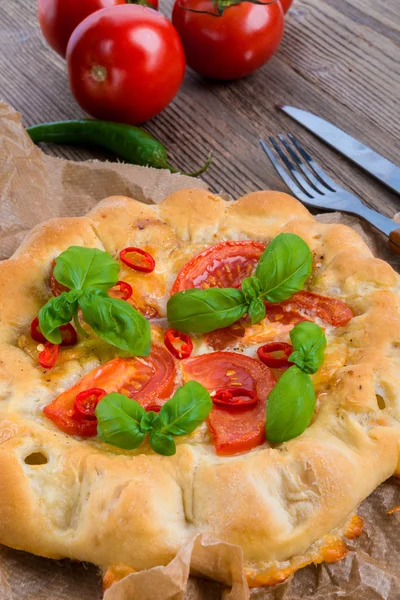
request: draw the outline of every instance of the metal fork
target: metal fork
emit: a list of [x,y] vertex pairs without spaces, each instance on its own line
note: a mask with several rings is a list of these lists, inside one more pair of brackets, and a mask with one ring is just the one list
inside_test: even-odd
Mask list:
[[293,135],[288,133],[286,138],[282,135],[278,135],[279,142],[272,135],[269,139],[276,153],[272,151],[265,141],[260,140],[261,146],[279,175],[296,198],[306,205],[327,210],[342,211],[360,216],[369,222],[377,229],[389,237],[389,244],[392,250],[400,255],[400,224],[363,204],[358,197],[345,190],[330,178],[312,158]]

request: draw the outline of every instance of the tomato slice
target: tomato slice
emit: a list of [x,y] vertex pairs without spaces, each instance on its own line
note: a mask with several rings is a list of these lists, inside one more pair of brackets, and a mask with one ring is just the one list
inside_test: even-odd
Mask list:
[[171,290],[171,294],[188,289],[195,288],[205,289],[211,287],[231,287],[238,288],[244,278],[251,276],[254,268],[266,247],[264,244],[253,241],[226,241],[210,247],[193,258],[182,268]]
[[241,319],[235,323],[227,327],[215,330],[205,335],[207,344],[217,351],[223,351],[229,346],[233,345],[245,336],[246,326],[250,324],[250,320],[246,318]]
[[270,304],[265,301],[266,311],[266,315],[269,321],[274,322],[278,322],[283,325],[295,325],[301,322],[306,321],[312,321],[310,319],[295,310],[291,310],[292,304],[290,304],[290,308],[284,303],[274,304]]
[[71,388],[65,391],[50,404],[44,408],[45,415],[54,421],[61,430],[71,435],[90,436],[96,435],[97,430],[96,423],[80,420],[75,417],[74,403],[78,394],[92,388],[99,388],[106,391],[106,393],[118,392],[136,400],[145,408],[149,405],[162,404],[162,399],[168,399],[172,395],[175,385],[176,368],[174,360],[170,353],[161,346],[153,345],[150,356],[145,358],[116,358],[87,374]]
[[220,455],[230,455],[250,450],[263,442],[265,438],[266,400],[269,393],[276,381],[272,371],[262,363],[247,356],[231,352],[216,352],[187,359],[182,362],[183,371],[187,379],[198,381],[210,392],[217,390],[228,389],[236,387],[245,389],[255,393],[260,400],[254,408],[239,411],[229,410],[214,406],[208,418],[208,427],[213,437],[216,453]]
[[[351,319],[354,316],[351,310],[346,304],[339,300],[308,291],[300,291],[284,302],[275,304],[265,302],[267,318],[272,322],[278,322],[284,325],[295,325],[304,321],[312,321],[316,316],[326,323],[335,326],[345,326]],[[216,330],[206,335],[207,344],[217,351],[221,351],[239,341],[245,334],[246,327],[250,324],[249,319],[246,317],[228,327]]]
[[326,323],[333,326],[345,326],[354,316],[352,311],[346,304],[339,300],[308,291],[301,291],[294,294],[291,298],[284,302],[277,304],[270,304],[266,303],[267,315],[269,320],[274,321],[278,321],[284,324],[295,324],[302,321],[312,320],[316,316]]

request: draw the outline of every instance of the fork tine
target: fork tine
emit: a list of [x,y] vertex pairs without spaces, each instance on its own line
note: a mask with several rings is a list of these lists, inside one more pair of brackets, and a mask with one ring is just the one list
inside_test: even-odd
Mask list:
[[303,162],[283,135],[278,135],[279,140],[281,141],[287,152],[306,178],[307,181],[309,182],[313,189],[319,193],[324,193],[323,188],[321,191],[321,182],[314,174]]
[[[315,198],[315,192],[313,189],[296,168],[294,164],[288,158],[276,140],[271,135],[269,138],[275,149],[293,177],[309,198]],[[323,192],[317,190],[317,194],[323,195]]]
[[279,175],[293,194],[295,196],[300,200],[306,203],[308,199],[309,201],[309,196],[304,193],[302,189],[298,186],[287,172],[280,162],[275,156],[268,146],[264,140],[260,139],[260,144],[262,148],[268,157],[276,171],[277,171]]
[[310,166],[321,183],[331,191],[333,192],[338,191],[339,186],[332,180],[312,158],[297,139],[297,138],[290,133],[287,134],[287,135],[303,158]]

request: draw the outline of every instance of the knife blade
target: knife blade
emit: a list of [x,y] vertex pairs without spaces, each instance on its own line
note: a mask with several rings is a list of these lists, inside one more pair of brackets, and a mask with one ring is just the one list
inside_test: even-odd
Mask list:
[[336,150],[345,156],[393,190],[400,194],[400,167],[390,161],[354,138],[339,128],[325,120],[309,112],[290,106],[284,105],[279,107],[292,118]]

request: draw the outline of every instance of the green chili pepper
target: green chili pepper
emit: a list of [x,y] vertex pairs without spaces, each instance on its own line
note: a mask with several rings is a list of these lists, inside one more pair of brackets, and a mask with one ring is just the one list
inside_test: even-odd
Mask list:
[[[161,143],[148,133],[137,127],[121,123],[84,119],[79,120],[64,121],[35,125],[26,129],[34,143],[43,142],[50,142],[64,144],[95,145],[107,149],[126,162],[138,165],[167,169],[174,173],[181,172],[169,164],[166,149]],[[194,173],[182,173],[190,176],[195,177],[206,171],[211,163],[212,154],[211,152],[209,158],[203,167]]]

